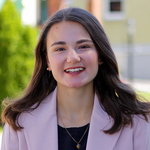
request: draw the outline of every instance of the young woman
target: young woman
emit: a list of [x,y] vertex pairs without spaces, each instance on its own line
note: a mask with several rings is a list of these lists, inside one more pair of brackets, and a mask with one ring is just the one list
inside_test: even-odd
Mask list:
[[34,73],[28,86],[21,98],[10,102],[3,112],[2,119],[5,123],[2,141],[2,150],[88,150],[150,150],[150,104],[139,100],[134,91],[127,85],[121,82],[119,78],[119,74],[116,59],[103,29],[99,22],[93,15],[86,11],[78,8],[68,8],[59,11],[48,20],[39,39],[35,52],[36,59]]

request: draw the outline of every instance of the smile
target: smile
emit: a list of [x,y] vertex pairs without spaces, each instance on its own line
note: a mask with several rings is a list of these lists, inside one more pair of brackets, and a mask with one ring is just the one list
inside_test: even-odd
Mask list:
[[77,68],[73,69],[66,69],[65,72],[70,73],[83,71],[85,68]]

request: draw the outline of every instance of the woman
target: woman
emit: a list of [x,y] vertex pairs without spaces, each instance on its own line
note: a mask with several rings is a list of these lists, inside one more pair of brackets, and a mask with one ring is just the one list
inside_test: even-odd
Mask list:
[[148,122],[150,118],[150,104],[145,102],[141,102],[137,97],[135,92],[131,88],[120,81],[116,59],[103,29],[99,22],[93,15],[86,11],[78,8],[68,8],[59,11],[48,20],[39,39],[35,52],[36,58],[34,73],[28,86],[23,95],[20,99],[13,101],[6,107],[2,115],[3,122],[5,122],[2,144],[2,150],[75,150],[77,149],[84,150],[150,150],[150,123]]

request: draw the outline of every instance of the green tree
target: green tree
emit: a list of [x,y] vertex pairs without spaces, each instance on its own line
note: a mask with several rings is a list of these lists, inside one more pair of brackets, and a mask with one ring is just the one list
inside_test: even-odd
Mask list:
[[27,85],[31,77],[33,71],[34,61],[34,51],[37,40],[38,33],[36,28],[32,28],[28,26],[22,26],[21,21],[21,20],[13,2],[10,0],[6,0],[6,1],[0,13],[0,101],[7,97],[14,97],[19,95]]

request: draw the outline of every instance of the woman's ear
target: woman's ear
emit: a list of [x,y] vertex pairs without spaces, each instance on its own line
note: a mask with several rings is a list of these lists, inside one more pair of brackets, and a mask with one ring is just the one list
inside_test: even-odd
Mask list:
[[101,58],[99,58],[99,63],[97,64],[102,65],[103,63],[103,62]]
[[99,65],[102,65],[104,63],[101,61],[100,60]]
[[51,71],[50,67],[51,69],[50,64],[47,54],[46,56],[46,60],[48,68],[47,66],[47,69],[49,71]]

